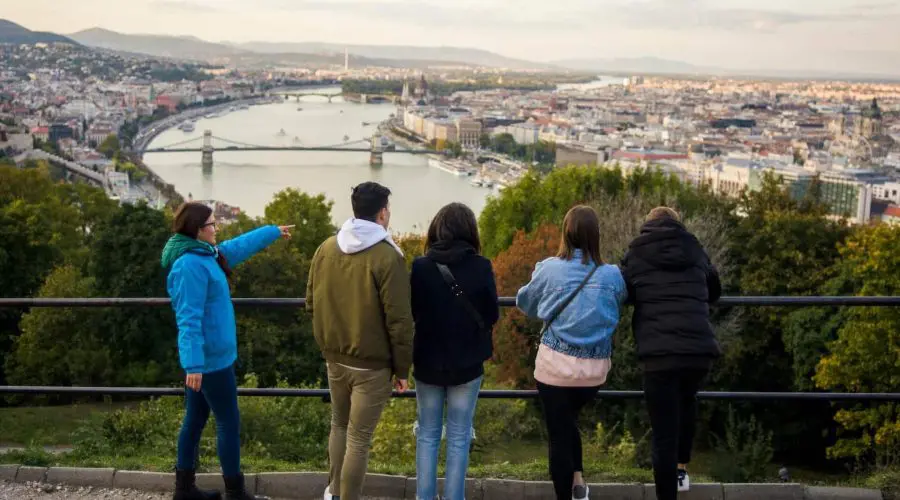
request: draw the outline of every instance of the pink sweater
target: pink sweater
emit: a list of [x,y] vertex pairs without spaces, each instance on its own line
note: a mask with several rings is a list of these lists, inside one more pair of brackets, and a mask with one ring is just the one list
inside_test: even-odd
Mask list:
[[542,343],[536,356],[534,377],[537,381],[547,385],[566,387],[591,387],[603,385],[611,368],[611,360],[607,358],[603,359],[594,359],[578,358],[552,350]]

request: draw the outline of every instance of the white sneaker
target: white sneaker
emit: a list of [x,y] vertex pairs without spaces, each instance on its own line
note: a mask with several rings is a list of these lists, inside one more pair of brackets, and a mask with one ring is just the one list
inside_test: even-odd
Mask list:
[[688,473],[682,469],[678,469],[678,487],[677,492],[686,492],[690,490],[690,479]]
[[587,484],[583,485],[578,485],[573,487],[573,491],[572,496],[573,500],[589,500],[589,488]]
[[336,495],[331,494],[329,490],[330,490],[330,484],[328,487],[327,485],[324,493],[323,500],[339,500],[340,497]]

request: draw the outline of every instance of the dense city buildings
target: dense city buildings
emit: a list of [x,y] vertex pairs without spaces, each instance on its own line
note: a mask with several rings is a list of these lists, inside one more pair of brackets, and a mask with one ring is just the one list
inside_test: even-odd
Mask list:
[[687,182],[705,185],[730,197],[758,187],[765,172],[774,173],[798,197],[815,184],[834,215],[858,223],[880,218],[893,222],[900,199],[900,85],[894,83],[676,78],[658,76],[600,77],[589,83],[556,85],[567,76],[516,75],[480,68],[415,69],[391,67],[354,67],[347,53],[332,67],[228,68],[114,53],[61,44],[3,45],[0,78],[0,151],[13,158],[40,147],[94,171],[107,173],[106,188],[120,199],[158,201],[159,193],[131,172],[122,175],[121,161],[102,149],[105,141],[126,131],[121,145],[179,123],[177,118],[159,121],[188,109],[264,95],[281,87],[324,81],[342,82],[347,98],[360,102],[394,101],[398,111],[381,133],[453,153],[453,161],[436,156],[428,162],[461,175],[471,175],[475,184],[502,189],[536,166],[544,169],[569,165],[615,165],[622,169],[659,168]]

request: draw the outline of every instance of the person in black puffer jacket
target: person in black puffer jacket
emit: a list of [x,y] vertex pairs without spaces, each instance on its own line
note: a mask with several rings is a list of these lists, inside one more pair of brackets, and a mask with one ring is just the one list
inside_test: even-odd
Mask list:
[[[484,372],[483,363],[492,356],[492,328],[500,316],[495,281],[490,261],[480,255],[480,242],[474,213],[465,204],[453,203],[439,210],[429,228],[426,241],[426,255],[415,260],[412,266],[411,281],[412,310],[415,327],[413,346],[413,359],[418,421],[416,456],[417,478],[417,498],[436,499],[438,453],[441,442],[445,402],[447,407],[447,452],[446,477],[443,498],[450,500],[463,500],[465,492],[465,479],[472,436],[471,430],[477,398]],[[455,294],[439,269],[439,265],[447,266],[462,296]]]
[[717,301],[721,294],[719,275],[699,241],[681,224],[677,212],[667,207],[659,207],[650,212],[639,236],[632,241],[621,265],[628,290],[628,302],[634,304],[632,327],[636,341],[638,358],[644,372],[644,390],[653,432],[652,457],[658,500],[675,500],[678,491],[687,491],[690,485],[686,470],[691,455],[696,419],[696,395],[720,350],[709,319],[709,304]]

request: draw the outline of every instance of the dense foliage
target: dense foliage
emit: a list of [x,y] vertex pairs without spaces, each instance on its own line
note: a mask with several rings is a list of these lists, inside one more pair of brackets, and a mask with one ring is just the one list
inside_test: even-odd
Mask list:
[[[655,171],[570,167],[543,175],[533,172],[489,201],[480,218],[484,252],[494,260],[499,295],[510,296],[527,281],[536,262],[556,252],[563,215],[574,203],[589,203],[601,213],[602,254],[608,262],[617,263],[650,208],[663,203],[678,208],[720,269],[728,295],[898,295],[900,229],[885,225],[852,228],[827,217],[812,188],[805,199],[791,199],[775,178],[765,178],[761,188],[733,201]],[[45,164],[22,169],[0,165],[0,294],[5,297],[165,297],[165,276],[158,257],[169,233],[171,214],[143,206],[117,206],[98,190],[86,186],[54,183]],[[836,390],[897,392],[900,388],[900,314],[891,308],[715,308],[713,321],[724,352],[709,380],[709,389],[780,391]],[[176,331],[170,308],[146,308],[0,310],[0,349],[3,384],[177,386],[182,378],[175,350]],[[896,465],[900,436],[900,412],[895,404],[842,405],[740,402],[728,407],[718,403],[703,403],[698,445],[713,450],[721,476],[741,480],[759,478],[771,456],[786,463],[819,466],[855,460],[858,465]],[[289,189],[277,194],[259,219],[244,217],[222,230],[222,240],[266,223],[295,224],[294,239],[277,243],[235,270],[231,286],[236,297],[299,297],[304,295],[310,256],[333,231],[330,200]],[[261,386],[324,386],[324,365],[312,337],[309,316],[297,308],[250,308],[238,310],[240,375]],[[259,454],[281,460],[323,459],[327,414],[311,402],[255,401],[242,403],[304,429],[305,442],[283,427],[267,430],[246,418],[246,439],[260,442]],[[486,387],[531,388],[534,352],[540,326],[508,308],[495,329],[495,355],[487,370]],[[647,418],[641,402],[603,402],[584,414],[586,427],[599,429],[595,446],[640,465],[647,465]],[[85,442],[87,447],[115,449],[172,447],[176,405],[165,402],[118,414],[105,424],[106,440]],[[542,433],[533,403],[484,402],[479,407],[477,447],[538,437]],[[407,401],[396,401],[387,412],[373,450],[376,459],[411,453],[413,414]],[[630,309],[625,309],[616,339],[609,389],[641,389],[630,328]],[[399,238],[409,260],[423,252],[422,236],[412,235]],[[159,435],[129,429],[146,429],[162,420],[168,422]]]

